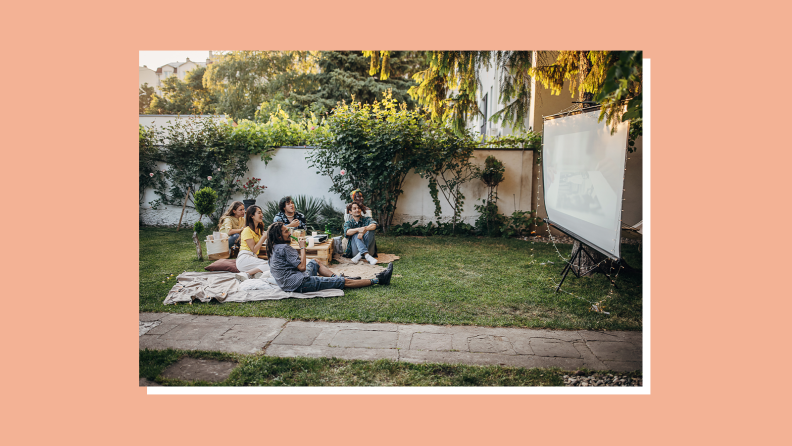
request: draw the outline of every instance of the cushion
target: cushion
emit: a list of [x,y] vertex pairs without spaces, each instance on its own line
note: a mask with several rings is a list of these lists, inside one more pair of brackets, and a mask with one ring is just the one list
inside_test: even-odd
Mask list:
[[239,271],[236,266],[236,259],[220,259],[209,265],[205,267],[205,270],[210,271],[225,271],[234,273],[238,273]]

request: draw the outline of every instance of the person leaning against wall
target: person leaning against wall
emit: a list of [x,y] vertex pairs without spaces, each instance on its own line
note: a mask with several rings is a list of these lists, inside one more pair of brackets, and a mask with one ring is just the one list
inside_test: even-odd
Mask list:
[[352,257],[352,263],[358,263],[363,255],[371,265],[375,265],[378,261],[370,253],[369,247],[375,244],[374,234],[377,227],[377,222],[370,217],[363,215],[367,209],[365,205],[354,202],[347,205],[347,211],[352,217],[344,223],[343,232],[347,240],[347,243],[343,257]]
[[279,206],[280,212],[273,218],[273,223],[278,222],[282,223],[290,228],[306,230],[306,220],[303,214],[297,211],[291,196],[287,196],[280,199]]
[[228,209],[223,215],[220,220],[219,227],[219,232],[227,234],[228,238],[229,250],[231,254],[230,257],[236,257],[240,249],[240,237],[242,232],[245,227],[245,209],[243,203],[239,201],[234,201]]

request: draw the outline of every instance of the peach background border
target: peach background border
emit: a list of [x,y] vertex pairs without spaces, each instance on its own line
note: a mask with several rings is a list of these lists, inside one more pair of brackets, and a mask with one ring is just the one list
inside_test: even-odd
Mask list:
[[[788,292],[769,266],[780,260],[781,245],[758,234],[762,220],[786,227],[781,215],[753,214],[788,203],[781,188],[790,156],[771,130],[786,128],[781,102],[790,61],[772,46],[788,39],[787,14],[759,3],[712,8],[675,0],[651,8],[630,4],[602,4],[599,15],[593,3],[569,1],[540,8],[521,3],[401,2],[403,16],[393,17],[389,3],[303,1],[293,6],[206,2],[137,4],[78,1],[7,6],[2,36],[6,46],[2,78],[6,100],[2,106],[5,221],[31,221],[33,232],[8,231],[15,257],[4,256],[6,286],[3,316],[5,437],[13,444],[43,444],[74,438],[86,444],[136,444],[140,442],[226,442],[249,438],[272,444],[320,442],[326,444],[482,443],[695,444],[765,444],[779,441],[787,412],[776,396],[787,361],[777,343],[790,310]],[[585,48],[643,49],[652,62],[652,283],[652,396],[149,396],[137,384],[137,216],[134,208],[135,180],[133,65],[138,50],[232,48],[281,49],[354,49],[369,48],[554,49]],[[739,80],[742,74],[760,68],[738,67],[750,61],[772,65],[775,76],[763,76],[760,81]],[[760,113],[768,133],[755,133],[739,124]],[[43,267],[36,243],[58,245]],[[112,226],[93,216],[99,213],[111,216]],[[21,206],[16,190],[30,195]],[[686,247],[692,259],[682,258],[680,247]],[[29,288],[46,283],[47,292]],[[69,235],[78,231],[88,234],[79,239]],[[585,18],[590,27],[574,25]]]

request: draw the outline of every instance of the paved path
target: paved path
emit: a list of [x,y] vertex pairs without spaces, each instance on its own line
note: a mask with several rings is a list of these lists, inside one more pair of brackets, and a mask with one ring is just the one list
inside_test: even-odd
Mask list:
[[562,331],[535,329],[467,326],[443,326],[383,323],[313,322],[295,321],[273,318],[208,316],[167,313],[140,313],[140,348],[220,351],[247,354],[263,353],[268,356],[289,357],[335,357],[345,359],[374,360],[384,358],[415,363],[456,363],[478,365],[504,365],[522,367],[559,367],[568,371],[583,367],[595,370],[631,371],[642,369],[642,333],[627,331]]

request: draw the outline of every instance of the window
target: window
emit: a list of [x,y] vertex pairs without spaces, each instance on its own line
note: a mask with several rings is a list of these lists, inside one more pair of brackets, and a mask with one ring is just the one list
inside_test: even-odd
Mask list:
[[488,96],[489,95],[485,94],[482,101],[481,110],[483,114],[483,120],[480,132],[482,136],[486,134],[487,124],[488,111],[487,107],[488,103]]

